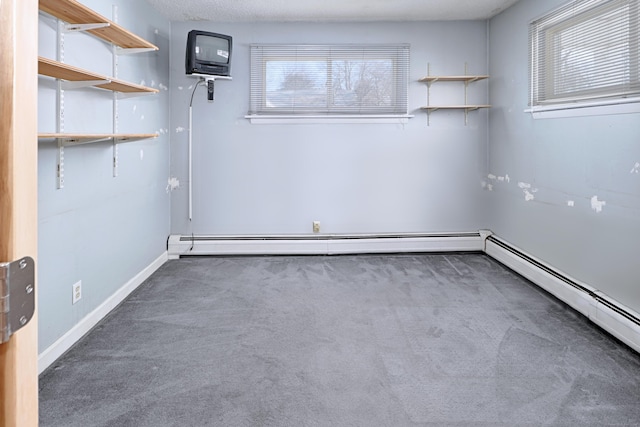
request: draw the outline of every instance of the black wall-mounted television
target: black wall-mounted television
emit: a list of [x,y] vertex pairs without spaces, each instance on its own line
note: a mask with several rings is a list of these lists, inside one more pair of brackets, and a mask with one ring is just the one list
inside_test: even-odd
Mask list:
[[188,33],[185,62],[186,70],[186,74],[200,74],[216,76],[230,76],[230,72],[232,48],[232,36],[220,34],[205,31],[193,30]]

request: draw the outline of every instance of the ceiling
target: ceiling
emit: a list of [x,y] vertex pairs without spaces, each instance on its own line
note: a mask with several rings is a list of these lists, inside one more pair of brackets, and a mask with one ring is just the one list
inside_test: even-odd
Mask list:
[[495,16],[519,0],[146,0],[172,21],[214,21],[218,22],[303,21],[341,22],[348,21],[424,21],[447,20],[482,20]]

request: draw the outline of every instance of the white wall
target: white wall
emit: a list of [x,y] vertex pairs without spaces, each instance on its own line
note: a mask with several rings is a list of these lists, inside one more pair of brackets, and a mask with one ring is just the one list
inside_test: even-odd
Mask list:
[[[64,164],[65,184],[63,189],[56,189],[56,167],[57,145],[52,141],[39,143],[39,242],[38,261],[39,347],[41,352],[76,325],[89,313],[111,296],[122,286],[166,251],[166,238],[169,233],[170,195],[165,191],[169,174],[169,136],[163,135],[156,139],[119,145],[119,177],[112,177],[112,147],[110,142],[65,148]],[[114,1],[86,0],[82,2],[108,18],[113,18],[112,3],[117,5],[118,23],[160,47],[158,52],[120,57],[118,78],[157,87],[169,85],[169,50],[170,22],[142,1]],[[65,91],[64,108],[65,131],[70,132],[112,132],[112,93],[95,89]],[[169,92],[162,89],[158,95],[120,100],[119,132],[150,133],[169,127]],[[64,56],[66,63],[106,75],[112,75],[111,46],[85,33],[65,34]],[[39,81],[38,132],[55,132],[56,109],[55,80],[40,76]],[[56,59],[56,20],[41,12],[39,32],[39,55]],[[72,283],[82,280],[82,299],[72,306]]]
[[[490,21],[490,100],[493,105],[489,117],[489,173],[499,177],[509,175],[510,182],[493,180],[493,191],[487,193],[491,208],[488,225],[496,234],[579,280],[587,283],[636,311],[640,311],[640,264],[637,257],[640,252],[640,174],[635,172],[636,162],[640,162],[640,117],[636,114],[625,114],[536,120],[522,111],[528,107],[528,22],[563,4],[565,0],[522,0]],[[517,185],[521,183],[530,184],[534,200],[526,201],[524,190]],[[592,197],[605,203],[600,212],[592,206]]]
[[[426,73],[428,62],[435,74],[463,74],[466,61],[471,74],[487,72],[486,24],[481,22],[342,23],[338,24],[301,23],[264,23],[222,24],[207,22],[173,22],[172,26],[171,65],[172,124],[171,128],[172,174],[181,184],[172,194],[172,234],[311,234],[313,220],[320,220],[323,233],[476,231],[483,226],[481,181],[486,173],[487,111],[470,112],[468,127],[464,122],[464,113],[438,111],[431,116],[431,126],[427,127],[426,113],[418,109],[426,103],[426,85],[416,81]],[[390,43],[411,43],[410,112],[416,116],[405,125],[365,124],[253,125],[245,118],[249,108],[249,45],[254,43]],[[212,105],[206,101],[206,91],[199,87],[194,100],[194,218],[191,224],[187,218],[187,150],[188,104],[195,78],[184,76],[184,54],[187,34],[192,28],[233,35],[232,81],[216,82],[216,101]],[[433,96],[445,102],[462,103],[464,99],[462,83],[444,83],[434,86]],[[487,82],[480,82],[470,88],[470,101],[486,102]]]

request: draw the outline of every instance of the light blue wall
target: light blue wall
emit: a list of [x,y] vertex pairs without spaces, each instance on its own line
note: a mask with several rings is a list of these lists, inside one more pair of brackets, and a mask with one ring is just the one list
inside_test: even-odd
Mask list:
[[[170,196],[166,190],[169,173],[169,137],[162,133],[159,138],[119,145],[119,177],[113,178],[111,165],[112,147],[109,142],[65,148],[64,165],[65,189],[56,190],[56,144],[52,142],[39,142],[39,243],[38,258],[39,348],[42,352],[165,251],[170,222]],[[113,18],[112,3],[117,5],[118,21],[121,25],[160,47],[158,52],[120,57],[118,78],[132,82],[168,89],[170,22],[141,0],[120,0],[114,1],[86,0],[81,2],[107,17]],[[112,93],[95,89],[65,91],[64,109],[65,130],[69,132],[112,132]],[[169,128],[169,91],[161,89],[158,95],[119,100],[119,132],[152,133]],[[87,34],[75,33],[65,35],[64,57],[67,63],[107,75],[112,75],[111,46]],[[38,120],[39,132],[54,132],[56,112],[55,80],[39,76],[39,93]],[[56,59],[55,19],[41,13],[39,33],[39,55]],[[82,279],[82,299],[72,306],[72,284]]]
[[[493,105],[489,117],[489,160],[488,175],[509,176],[510,182],[486,179],[493,184],[493,191],[486,193],[491,205],[488,225],[496,234],[574,277],[600,290],[636,311],[640,311],[640,175],[634,171],[636,162],[640,162],[640,115],[630,114],[536,120],[522,110],[527,109],[528,79],[528,22],[563,4],[565,0],[523,0],[490,21],[489,70],[491,75],[490,100]],[[525,191],[517,183],[530,184],[533,200],[525,201]],[[592,207],[593,196],[606,203],[598,213]]]
[[[141,0],[83,0],[84,4],[111,18],[113,2],[118,5],[118,22],[159,46],[160,52],[120,57],[119,78],[160,88],[160,95],[120,100],[120,132],[160,132],[159,139],[120,145],[119,177],[112,178],[110,143],[89,145],[65,149],[65,189],[56,190],[56,150],[53,143],[39,143],[39,308],[40,352],[48,347],[165,251],[167,234],[267,234],[310,233],[312,220],[320,220],[323,233],[467,231],[490,228],[503,238],[640,312],[640,265],[636,260],[640,247],[640,175],[632,171],[640,158],[640,122],[638,114],[538,120],[523,112],[527,105],[527,22],[562,4],[564,0],[523,0],[490,21],[487,47],[487,25],[483,22],[346,23],[269,23],[223,24],[207,22],[171,23]],[[405,125],[371,124],[252,125],[244,118],[249,105],[249,45],[253,43],[347,43],[411,43],[410,112],[416,116]],[[216,83],[216,103],[207,103],[204,88],[199,88],[194,99],[194,222],[187,221],[187,123],[189,98],[196,79],[184,76],[185,34],[193,28],[231,34],[234,38],[233,81]],[[469,73],[491,73],[491,80],[470,86],[469,102],[492,102],[493,109],[470,113],[467,127],[462,112],[434,112],[428,127],[425,113],[418,108],[426,102],[426,85],[417,82],[430,62],[432,74],[462,74],[467,61]],[[65,99],[65,130],[110,133],[112,123],[111,94],[86,88],[68,93]],[[111,51],[106,44],[82,33],[65,36],[65,62],[111,75]],[[55,86],[52,79],[40,77],[38,116],[40,132],[55,131]],[[53,20],[41,15],[40,55],[55,58],[56,41]],[[462,103],[462,84],[445,83],[432,86],[432,102]],[[71,284],[83,281],[83,300],[71,306]],[[167,178],[175,177],[181,184],[169,195]],[[592,210],[592,197],[606,202],[601,212]],[[519,183],[527,184],[533,199],[528,201]]]
[[[467,61],[470,73],[487,73],[486,22],[341,23],[337,24],[303,23],[267,23],[221,24],[206,22],[173,22],[172,27],[171,54],[171,136],[172,176],[179,180],[181,186],[172,193],[172,234],[265,234],[312,233],[312,221],[320,220],[323,233],[472,231],[484,226],[481,181],[486,172],[487,112],[470,112],[468,127],[461,111],[432,113],[430,127],[424,112],[418,108],[426,103],[426,85],[416,81],[426,74],[428,62],[434,74],[462,74]],[[253,43],[397,43],[411,43],[411,63],[409,97],[410,113],[416,116],[405,125],[373,124],[252,125],[245,117],[249,108],[249,46]],[[194,218],[191,224],[187,220],[187,176],[188,104],[195,78],[184,76],[184,56],[187,33],[194,28],[233,35],[232,81],[216,82],[216,103],[210,104],[202,87],[196,92],[194,102]],[[463,84],[443,83],[433,87],[433,102],[463,103],[464,98]],[[469,102],[486,102],[487,82],[480,82],[470,87]]]

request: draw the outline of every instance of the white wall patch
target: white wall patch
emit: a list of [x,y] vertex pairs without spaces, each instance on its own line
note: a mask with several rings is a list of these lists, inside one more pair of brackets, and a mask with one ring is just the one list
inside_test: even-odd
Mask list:
[[492,180],[496,180],[497,176],[496,178],[496,175],[493,174],[489,174],[487,175],[488,179]]
[[141,86],[146,86],[146,81],[143,79],[140,83]]
[[573,207],[575,206],[575,202],[572,200],[568,200],[567,202],[567,206],[569,207]]
[[488,191],[493,191],[493,185],[491,184],[487,184],[487,187]]
[[167,89],[168,91],[168,87],[161,83],[160,83],[158,87],[161,89],[166,91]]
[[140,149],[140,160],[143,160],[144,156],[144,152],[143,149]]
[[151,82],[151,87],[155,87],[156,85],[156,83],[153,79]]
[[600,201],[597,196],[593,196],[591,199],[591,207],[596,213],[600,213],[605,205],[606,205],[606,201]]
[[180,133],[185,131],[185,128],[180,126],[176,128],[176,133]]
[[169,178],[168,179],[168,183],[166,188],[166,192],[168,193],[177,189],[181,186],[177,177],[171,177]]
[[178,90],[181,90],[179,91],[183,90],[183,86],[178,86]]
[[510,183],[510,178],[508,174],[506,174],[505,177],[505,181],[508,183]]
[[505,177],[503,176],[498,176],[497,179],[499,182],[503,182],[505,181]]
[[636,162],[634,166],[631,170],[630,173],[634,174],[639,174],[640,172],[640,162]]
[[137,109],[137,105],[133,105],[133,112],[135,113]]
[[534,193],[535,193],[539,192],[537,188],[532,188],[531,184],[523,182],[518,182],[518,187],[522,189],[525,197],[525,201],[531,201],[535,199]]

